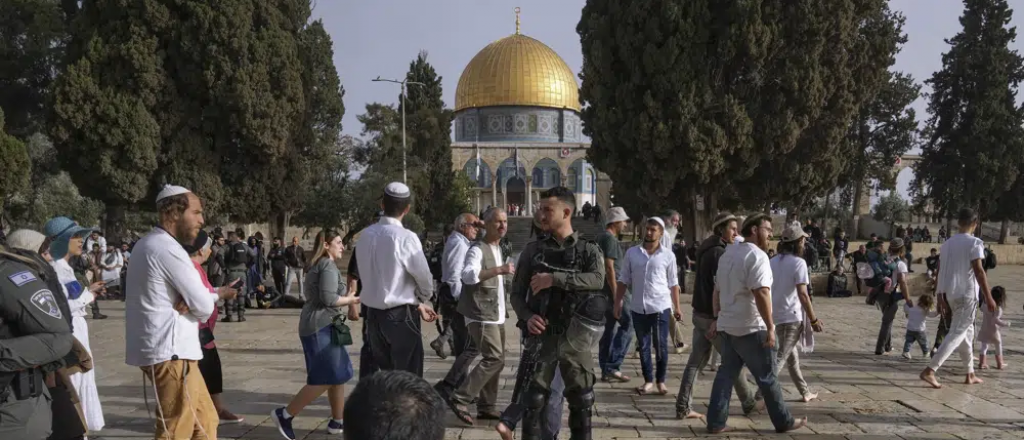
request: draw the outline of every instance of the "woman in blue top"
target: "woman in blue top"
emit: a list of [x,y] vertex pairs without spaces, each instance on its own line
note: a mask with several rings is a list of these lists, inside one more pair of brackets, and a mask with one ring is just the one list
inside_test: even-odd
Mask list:
[[353,376],[353,366],[345,347],[332,342],[332,323],[335,317],[344,314],[343,307],[356,305],[360,302],[354,291],[345,296],[341,273],[336,264],[341,257],[344,249],[340,235],[336,231],[324,230],[316,236],[316,253],[306,274],[304,285],[305,302],[300,317],[299,334],[304,353],[307,373],[307,383],[286,407],[276,409],[272,414],[272,418],[285,438],[295,440],[291,420],[309,404],[324,393],[328,393],[332,416],[327,428],[329,434],[343,433],[344,386]]

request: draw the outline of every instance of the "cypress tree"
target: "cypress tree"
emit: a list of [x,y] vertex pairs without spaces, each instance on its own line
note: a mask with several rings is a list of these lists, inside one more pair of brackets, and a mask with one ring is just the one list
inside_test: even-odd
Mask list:
[[[1024,161],[1024,111],[1017,106],[1016,99],[1020,84],[1024,77],[1024,58],[1009,46],[1016,40],[1016,29],[1010,26],[1012,12],[1006,0],[964,0],[965,9],[960,19],[963,30],[947,41],[951,48],[943,55],[943,67],[926,82],[932,87],[928,109],[930,116],[922,149],[922,159],[915,168],[915,181],[912,188],[920,201],[929,200],[940,214],[951,215],[962,207],[975,207],[984,218],[991,216],[1006,218],[1018,215],[1014,186],[1021,173],[1021,166]],[[1006,206],[1001,213],[997,202],[1001,197]]]

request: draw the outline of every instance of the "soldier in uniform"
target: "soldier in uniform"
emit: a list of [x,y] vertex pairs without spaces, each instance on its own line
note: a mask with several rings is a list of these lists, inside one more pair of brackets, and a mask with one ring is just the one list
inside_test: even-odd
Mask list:
[[17,254],[5,247],[0,247],[0,439],[45,440],[51,433],[51,398],[44,382],[45,375],[63,365],[62,359],[71,351],[73,338],[70,327],[36,260]]
[[603,332],[605,315],[610,300],[601,293],[605,280],[604,257],[596,243],[583,240],[573,231],[571,221],[576,204],[572,191],[563,187],[556,187],[542,193],[539,220],[547,235],[527,245],[519,259],[511,293],[512,305],[531,337],[540,339],[539,359],[523,400],[526,406],[522,430],[523,440],[541,440],[545,411],[556,369],[560,372],[565,384],[564,395],[569,405],[569,426],[571,440],[589,440],[591,436],[591,417],[595,397],[593,388],[596,378],[594,371],[594,351]]

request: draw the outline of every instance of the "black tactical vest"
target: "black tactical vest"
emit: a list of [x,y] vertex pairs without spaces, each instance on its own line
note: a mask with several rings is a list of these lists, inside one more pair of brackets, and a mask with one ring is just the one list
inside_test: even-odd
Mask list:
[[[570,291],[556,287],[552,287],[536,295],[531,295],[528,305],[533,312],[545,317],[548,321],[548,326],[556,333],[564,332],[574,315],[592,325],[603,325],[609,303],[607,298],[600,290]],[[545,249],[536,253],[533,258],[531,273],[577,273],[582,271],[587,264],[585,248],[588,241],[578,240],[573,247],[558,249]]]

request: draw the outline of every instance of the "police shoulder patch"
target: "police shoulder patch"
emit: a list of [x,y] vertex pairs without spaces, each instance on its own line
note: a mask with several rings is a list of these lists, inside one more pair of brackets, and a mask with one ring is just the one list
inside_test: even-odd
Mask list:
[[38,280],[30,271],[21,271],[7,277],[9,280],[18,287],[20,287],[30,282]]
[[33,294],[30,300],[35,307],[48,315],[58,319],[62,319],[62,314],[52,292],[47,289],[42,289]]

